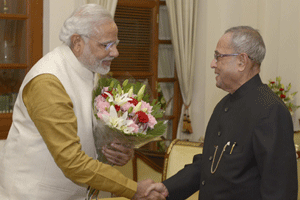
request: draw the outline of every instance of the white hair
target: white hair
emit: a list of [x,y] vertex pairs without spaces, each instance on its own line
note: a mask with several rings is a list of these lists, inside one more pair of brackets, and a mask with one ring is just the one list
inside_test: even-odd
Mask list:
[[233,49],[234,49],[236,53],[247,53],[250,58],[254,61],[260,65],[265,57],[266,49],[263,39],[259,32],[251,27],[247,26],[236,26],[238,27],[233,27],[225,31],[225,35],[227,33],[231,33],[231,45]]
[[[98,30],[95,28],[106,22],[113,21],[114,21],[112,16],[109,11],[97,4],[86,4],[76,9],[71,15],[64,23],[62,27],[59,35],[59,39],[68,45],[71,46],[71,36],[74,34],[89,36],[100,32],[102,30]],[[83,38],[86,43],[88,39],[85,37],[83,37]]]

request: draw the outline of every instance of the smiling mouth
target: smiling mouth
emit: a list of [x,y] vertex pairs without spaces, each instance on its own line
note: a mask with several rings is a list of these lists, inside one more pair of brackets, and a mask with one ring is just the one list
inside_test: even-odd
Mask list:
[[110,66],[112,61],[113,60],[105,60],[101,63],[106,66]]

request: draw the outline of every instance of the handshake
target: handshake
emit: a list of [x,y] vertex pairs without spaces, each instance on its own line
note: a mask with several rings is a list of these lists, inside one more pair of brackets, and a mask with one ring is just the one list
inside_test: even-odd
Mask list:
[[152,180],[151,179],[148,179],[138,182],[137,189],[137,191],[133,197],[132,200],[165,200],[168,195],[169,194],[167,189],[163,183],[156,183]]

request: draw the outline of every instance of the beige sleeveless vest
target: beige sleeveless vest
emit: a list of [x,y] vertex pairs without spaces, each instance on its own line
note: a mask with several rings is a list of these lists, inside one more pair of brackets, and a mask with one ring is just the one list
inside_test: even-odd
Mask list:
[[29,72],[26,76],[21,86],[17,100],[14,108],[13,121],[7,140],[4,147],[0,153],[0,199],[3,200],[50,200],[85,199],[86,188],[78,185],[66,178],[60,169],[55,163],[42,138],[28,114],[21,97],[24,86],[32,79],[38,75],[46,73],[55,75],[62,83],[73,103],[78,125],[78,134],[84,152],[91,157],[95,158],[96,156],[92,131],[92,105],[93,73],[81,65],[68,46],[64,44],[52,51],[42,58]]

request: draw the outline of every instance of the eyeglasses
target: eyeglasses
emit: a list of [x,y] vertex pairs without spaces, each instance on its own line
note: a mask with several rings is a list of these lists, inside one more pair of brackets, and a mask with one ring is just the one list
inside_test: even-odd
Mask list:
[[230,56],[237,56],[240,54],[220,54],[215,52],[214,57],[214,58],[217,62],[219,57],[220,58]]
[[82,35],[83,36],[90,39],[91,40],[95,41],[96,42],[105,48],[106,51],[111,50],[111,49],[113,46],[114,45],[118,46],[118,45],[120,41],[121,40],[117,40],[113,42],[106,43],[102,43],[96,40],[89,37],[90,36]]
[[[215,52],[214,57],[214,58],[216,61],[217,63],[219,57],[220,58],[230,56],[236,56],[241,55],[236,53],[234,54],[220,54],[217,52]],[[251,60],[254,60],[249,56],[248,54],[248,58]]]

